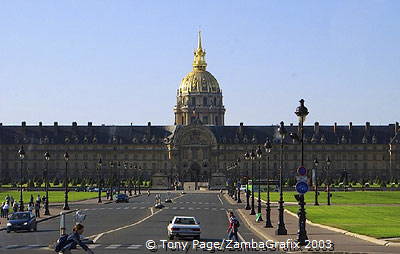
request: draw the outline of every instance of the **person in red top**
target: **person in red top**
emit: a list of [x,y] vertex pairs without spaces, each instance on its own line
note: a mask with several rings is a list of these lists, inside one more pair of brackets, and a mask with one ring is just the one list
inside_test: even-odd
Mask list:
[[229,240],[233,240],[232,239],[237,242],[238,241],[238,229],[240,225],[239,222],[233,213],[234,212],[230,212],[229,215],[229,226],[227,230],[227,231],[229,234]]

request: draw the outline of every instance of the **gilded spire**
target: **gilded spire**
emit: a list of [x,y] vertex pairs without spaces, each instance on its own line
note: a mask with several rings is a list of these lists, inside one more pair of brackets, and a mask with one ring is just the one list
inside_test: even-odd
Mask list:
[[202,50],[201,34],[201,32],[199,29],[198,36],[198,50],[201,49]]
[[206,52],[202,49],[201,32],[200,30],[198,33],[198,47],[194,53],[193,69],[196,70],[203,70],[203,72],[206,68],[207,64],[205,60],[205,56]]

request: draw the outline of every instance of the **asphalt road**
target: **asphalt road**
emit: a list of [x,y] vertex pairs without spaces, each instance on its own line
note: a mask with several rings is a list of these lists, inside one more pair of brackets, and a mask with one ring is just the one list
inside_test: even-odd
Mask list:
[[[150,240],[154,241],[155,251],[162,252],[181,252],[167,247],[166,240],[168,240],[166,226],[175,215],[194,216],[201,222],[201,241],[208,243],[220,243],[227,238],[227,210],[232,208],[229,204],[219,197],[218,193],[202,192],[184,194],[172,193],[173,203],[166,204],[162,210],[154,208],[155,192],[149,197],[145,195],[130,199],[130,203],[112,204],[75,205],[70,207],[74,209],[80,209],[86,213],[87,217],[84,223],[85,227],[85,236],[90,236],[96,240],[94,244],[89,245],[95,253],[137,253],[150,252],[146,247],[146,243]],[[56,253],[47,247],[51,243],[57,239],[59,232],[59,219],[57,218],[38,224],[38,232],[14,233],[7,234],[4,230],[0,232],[0,253]],[[169,242],[169,246],[187,252],[204,252],[204,249],[194,250],[192,239],[177,239]],[[251,239],[258,240],[246,227],[242,221],[240,229],[241,240],[251,241]],[[67,216],[67,225],[72,228],[73,222],[73,214]],[[161,193],[161,199],[165,201],[166,193]],[[80,249],[73,251],[73,253],[85,253]],[[165,244],[163,247],[163,240],[165,240]]]

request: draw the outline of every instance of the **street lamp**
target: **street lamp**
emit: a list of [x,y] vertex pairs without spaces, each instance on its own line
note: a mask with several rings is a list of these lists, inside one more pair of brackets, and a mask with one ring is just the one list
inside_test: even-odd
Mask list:
[[330,205],[331,203],[330,186],[330,175],[329,177],[330,169],[331,161],[329,157],[328,156],[326,160],[327,172],[327,205]]
[[254,163],[253,163],[256,158],[256,153],[252,150],[250,154],[251,164],[251,176],[252,180],[251,193],[251,211],[250,215],[255,215],[255,208],[254,191]]
[[[305,209],[304,194],[299,194],[298,198],[299,206],[298,216],[299,220],[298,241],[302,246],[306,245],[306,240],[308,240],[308,238],[306,230],[306,214]],[[304,164],[304,123],[309,112],[307,108],[307,107],[304,106],[304,99],[302,99],[298,102],[300,102],[300,106],[296,108],[296,109],[295,113],[299,120],[299,124],[301,132],[301,165],[303,168]]]
[[117,164],[118,174],[118,192],[117,190],[118,194],[120,194],[121,183],[120,174],[120,170],[121,164],[119,160]]
[[113,183],[114,179],[113,174],[113,169],[114,165],[113,161],[111,161],[109,162],[110,168],[110,177],[109,181],[110,185],[110,200],[113,200]]
[[127,176],[128,162],[124,162],[124,182],[123,180],[124,186],[124,193],[125,195],[127,190],[126,189],[127,185],[126,187],[127,181]]
[[23,171],[23,163],[25,156],[25,152],[23,146],[21,146],[18,152],[21,163],[20,168],[20,205],[19,209],[21,212],[24,211],[23,196]]
[[265,227],[268,228],[272,228],[273,226],[271,222],[271,218],[270,217],[271,213],[270,202],[270,196],[269,177],[269,159],[270,161],[269,155],[271,151],[272,147],[272,145],[268,137],[264,145],[267,155],[267,195],[266,214],[266,223]]
[[49,202],[48,189],[49,185],[48,178],[48,163],[50,159],[50,154],[49,152],[45,152],[44,157],[46,162],[45,173],[45,184],[46,200],[44,204],[45,208],[45,215],[50,215],[49,208]]
[[317,170],[318,166],[319,163],[317,158],[316,157],[314,161],[315,171],[315,204],[313,205],[317,206],[319,205],[318,200],[318,177],[317,172],[318,174]]
[[101,194],[102,191],[101,186],[101,176],[102,164],[102,160],[100,156],[98,163],[98,181],[97,185],[98,189],[98,203],[102,203]]
[[263,221],[261,214],[261,167],[262,151],[260,146],[258,146],[258,147],[256,150],[256,155],[259,160],[258,167],[258,198],[257,203],[258,201],[257,211],[259,218],[258,216],[257,221]]
[[241,193],[241,180],[240,167],[240,163],[241,161],[239,157],[236,162],[237,164],[237,169],[239,178],[238,183],[239,183],[237,187],[238,188],[237,192],[238,194],[237,203],[242,203],[240,195]]
[[[249,181],[248,176],[248,171],[247,169],[246,178],[246,205],[245,209],[248,210],[250,210],[251,209],[249,203],[249,198],[248,181]],[[247,151],[244,156],[245,160],[249,160],[250,158],[250,153]]]
[[[138,195],[137,194],[137,174],[136,170],[135,170],[134,179],[134,196]],[[136,166],[134,166],[134,169],[137,169],[139,168]]]
[[278,227],[276,231],[276,235],[287,235],[287,229],[285,228],[284,217],[284,208],[283,203],[284,205],[283,194],[283,177],[282,173],[283,167],[283,143],[287,132],[284,126],[284,122],[282,120],[280,123],[280,127],[278,128],[278,132],[280,136],[281,145],[280,156],[280,161],[279,178],[280,186],[279,190],[280,194],[279,202],[279,209],[278,207],[279,213],[279,218]]
[[64,205],[63,210],[70,210],[68,203],[68,166],[69,156],[68,152],[65,152],[64,156],[65,162],[65,170],[64,189],[65,187],[64,194]]
[[139,181],[138,186],[138,194],[141,195],[141,183],[142,183],[141,179],[141,175],[142,171],[141,172],[141,168],[139,165],[138,170],[139,173],[138,178]]

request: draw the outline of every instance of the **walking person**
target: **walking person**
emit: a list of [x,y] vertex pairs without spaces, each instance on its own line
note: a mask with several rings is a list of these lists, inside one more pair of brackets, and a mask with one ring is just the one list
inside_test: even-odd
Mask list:
[[12,207],[13,209],[13,211],[14,213],[18,211],[19,204],[18,206],[18,204],[15,200]]
[[238,220],[235,216],[233,212],[230,212],[229,215],[229,226],[227,231],[229,234],[229,240],[233,240],[232,239],[237,242],[239,241],[238,238],[238,229],[240,225],[239,221]]
[[5,202],[3,202],[0,207],[0,212],[1,216],[0,217],[3,218],[4,217],[4,213],[3,208],[5,204]]
[[[84,226],[81,224],[76,224],[73,228],[73,232],[69,235],[63,243],[58,243],[63,246],[57,246],[55,250],[59,252],[59,254],[72,254],[71,249],[75,249],[77,245],[80,245],[87,253],[94,254],[94,253],[86,244],[81,241],[81,235],[83,234],[84,230]],[[57,249],[59,248],[60,250]]]
[[9,204],[6,202],[3,207],[3,212],[4,218],[8,218],[9,210]]
[[28,211],[31,212],[33,211],[33,205],[34,204],[30,203],[28,205]]
[[30,199],[30,204],[33,205],[34,203],[34,199],[33,194],[31,194]]
[[38,204],[39,202],[39,207],[40,205],[42,200],[41,199],[40,195],[38,194],[36,201]]
[[37,201],[34,206],[35,214],[36,217],[39,218],[40,218],[40,202]]

